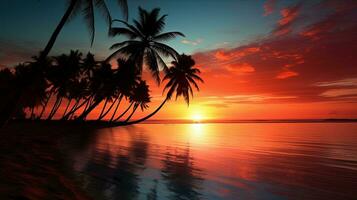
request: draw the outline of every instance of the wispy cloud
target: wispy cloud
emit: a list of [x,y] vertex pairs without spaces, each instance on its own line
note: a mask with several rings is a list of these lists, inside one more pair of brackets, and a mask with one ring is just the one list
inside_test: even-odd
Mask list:
[[264,16],[267,16],[273,13],[276,5],[276,0],[267,0],[264,4],[263,6],[264,10]]
[[185,39],[181,40],[181,43],[185,44],[190,45],[196,46],[202,43],[203,41],[203,39],[199,38],[195,40],[191,40]]
[[246,74],[251,73],[255,71],[255,69],[251,64],[247,63],[238,63],[236,64],[229,64],[225,66],[227,70],[236,74]]
[[331,89],[326,91],[321,94],[321,96],[326,97],[335,97],[352,96],[356,96],[357,94],[357,88],[353,88],[355,89]]
[[285,79],[297,76],[300,74],[294,71],[284,71],[279,73],[278,74],[276,77],[278,79]]
[[[336,6],[344,9],[327,9],[320,4],[297,5],[286,7],[281,19],[277,22],[278,26],[290,27],[292,31],[285,35],[277,35],[272,32],[266,37],[249,43],[242,46],[238,44],[234,47],[228,48],[219,48],[204,52],[193,54],[197,64],[203,71],[202,75],[205,80],[205,85],[202,91],[208,90],[211,96],[223,96],[226,94],[243,93],[252,94],[256,93],[263,94],[268,93],[274,96],[293,96],[298,98],[284,99],[290,102],[324,102],[328,101],[349,102],[351,90],[327,91],[326,87],[330,89],[352,89],[356,87],[357,59],[355,59],[356,45],[351,45],[351,41],[357,41],[357,24],[352,22],[357,16],[353,9],[346,9],[350,6]],[[332,30],[317,32],[314,36],[320,39],[314,40],[301,34],[315,25],[327,23],[334,18],[334,26]],[[348,4],[343,1],[334,1],[338,4]],[[273,99],[265,98],[267,103]],[[307,19],[307,21],[297,20],[301,18]]]
[[276,28],[273,31],[274,35],[279,36],[285,35],[291,32],[293,23],[296,22],[300,12],[301,4],[298,4],[293,6],[284,8],[280,11],[281,17],[277,24]]
[[343,79],[335,81],[319,82],[313,85],[316,85],[314,86],[325,87],[336,87],[341,86],[339,87],[348,86],[357,86],[357,78],[351,78],[347,79]]

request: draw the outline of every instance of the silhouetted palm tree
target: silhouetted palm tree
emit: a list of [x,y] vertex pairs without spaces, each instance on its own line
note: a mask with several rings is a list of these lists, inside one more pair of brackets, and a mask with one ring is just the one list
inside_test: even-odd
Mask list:
[[78,51],[72,51],[67,55],[65,54],[55,57],[55,64],[50,71],[48,77],[51,82],[53,86],[53,91],[56,95],[56,100],[53,106],[51,111],[46,119],[52,119],[61,105],[63,98],[68,98],[71,94],[71,88],[74,87],[73,85],[76,80],[80,70],[81,62],[81,58],[82,54]]
[[91,90],[91,85],[93,78],[94,71],[99,67],[98,65],[98,61],[96,61],[93,54],[89,53],[88,53],[80,66],[81,67],[80,72],[80,76],[79,85],[74,89],[77,90],[77,91],[75,95],[75,99],[76,99],[75,103],[72,107],[69,112],[62,117],[63,120],[68,119],[75,114],[75,112],[83,106],[85,106],[85,108],[88,108],[94,95],[92,88]]
[[164,80],[169,80],[165,87],[164,91],[168,89],[168,91],[165,99],[159,107],[150,114],[141,119],[130,122],[127,122],[127,124],[132,124],[141,122],[148,119],[157,113],[163,106],[167,101],[171,99],[174,93],[176,92],[176,100],[179,96],[183,96],[188,106],[190,101],[190,96],[193,97],[193,90],[191,84],[195,87],[198,92],[199,88],[197,82],[198,81],[203,83],[203,80],[199,76],[200,70],[194,67],[195,62],[189,55],[182,54],[177,61],[172,62],[173,66],[169,68],[167,73],[164,78]]
[[34,111],[35,107],[42,105],[43,102],[45,102],[47,96],[46,89],[49,86],[42,72],[42,68],[44,67],[43,62],[36,57],[33,57],[34,61],[33,62],[20,64],[15,67],[15,82],[14,89],[22,91],[16,106],[16,110],[22,110],[26,108],[30,109],[31,113],[30,118],[33,119],[34,115]]
[[131,96],[129,97],[130,101],[130,102],[134,102],[134,105],[132,113],[130,114],[126,120],[128,122],[133,115],[138,107],[140,106],[141,110],[143,111],[143,110],[148,108],[148,104],[150,101],[149,87],[146,83],[146,81],[140,80],[140,81],[134,89]]
[[161,56],[170,56],[176,59],[179,55],[173,48],[161,42],[180,36],[185,36],[179,32],[170,32],[162,33],[165,23],[165,19],[167,15],[159,16],[160,9],[156,8],[149,12],[139,7],[139,21],[135,20],[133,26],[122,20],[113,20],[123,23],[126,27],[111,28],[111,36],[123,35],[129,38],[130,40],[114,44],[109,49],[119,49],[107,58],[107,62],[117,55],[125,58],[134,62],[136,70],[141,74],[144,61],[152,73],[158,84],[160,82],[160,75],[159,77],[160,67],[166,71],[167,67]]
[[[15,86],[15,76],[8,67],[0,70],[0,94],[2,94],[2,98],[0,98],[0,122],[3,122],[7,120],[7,116],[5,115],[10,111],[6,111],[9,109],[9,105],[13,104],[14,102],[11,101],[13,97],[15,94],[16,89]],[[0,125],[1,127],[1,123]]]
[[111,99],[115,97],[116,95],[115,84],[113,81],[113,71],[110,64],[104,62],[100,63],[99,68],[95,69],[91,80],[90,89],[93,94],[93,103],[77,118],[81,120],[82,120],[86,118],[89,113],[93,110],[101,103],[103,99]]
[[[81,13],[83,14],[90,33],[91,39],[91,45],[93,44],[95,33],[95,7],[101,12],[109,26],[112,20],[112,19],[108,8],[104,0],[69,0],[69,4],[67,9],[61,20],[57,26],[41,55],[43,57],[47,57],[55,42],[60,32],[66,23],[72,18]],[[128,16],[128,6],[126,0],[116,0],[121,8],[126,20]]]
[[110,119],[110,121],[116,121],[120,119],[125,113],[124,112],[116,118],[115,117],[116,113],[123,98],[124,98],[128,99],[131,95],[132,92],[134,88],[138,83],[140,79],[139,75],[133,70],[131,62],[123,60],[124,59],[118,59],[117,61],[118,65],[118,69],[115,71],[114,76],[114,81],[117,88],[118,96],[118,102]]

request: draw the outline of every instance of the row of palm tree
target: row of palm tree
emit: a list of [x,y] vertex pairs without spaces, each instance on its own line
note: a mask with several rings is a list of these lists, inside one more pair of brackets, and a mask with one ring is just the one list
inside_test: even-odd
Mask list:
[[[101,120],[106,117],[110,122],[119,122],[122,124],[129,124],[138,123],[149,118],[158,112],[167,101],[171,99],[174,93],[176,93],[176,97],[183,96],[188,104],[190,98],[193,94],[191,84],[197,86],[196,80],[203,81],[198,75],[200,71],[194,67],[194,62],[190,56],[184,55],[179,56],[178,61],[173,61],[172,64],[164,78],[167,82],[165,89],[167,89],[166,97],[160,106],[151,113],[140,119],[130,120],[136,111],[139,109],[143,111],[148,108],[148,105],[151,101],[149,86],[146,82],[134,68],[134,64],[130,61],[119,58],[117,61],[118,68],[112,68],[112,66],[104,61],[96,61],[93,54],[89,53],[83,57],[79,51],[72,51],[68,54],[63,54],[44,61],[39,60],[35,56],[33,61],[17,65],[13,72],[8,69],[0,70],[0,76],[3,84],[1,90],[12,91],[27,84],[27,89],[21,101],[18,111],[22,112],[28,109],[30,119],[43,119],[52,120],[57,114],[57,118],[64,120],[76,119],[83,120],[102,103],[103,105],[97,120]],[[31,81],[35,75],[35,82]],[[49,103],[51,99],[54,103]],[[122,119],[125,114],[126,118]],[[124,106],[120,106],[121,102]],[[58,109],[61,107],[65,109]],[[123,104],[124,101],[128,102]]]
[[[30,119],[46,119],[50,120],[57,116],[61,106],[65,103],[65,108],[61,116],[62,120],[76,119],[83,120],[100,105],[104,104],[97,120],[102,120],[110,114],[109,121],[124,124],[138,123],[149,118],[158,112],[167,101],[176,93],[176,97],[183,96],[188,105],[193,92],[192,85],[198,90],[197,81],[203,82],[199,75],[200,71],[194,67],[194,61],[190,56],[178,54],[174,49],[163,42],[178,36],[185,36],[179,32],[162,32],[165,25],[166,15],[160,16],[158,7],[149,12],[139,7],[139,20],[133,20],[133,25],[123,20],[112,20],[106,5],[104,1],[80,0],[71,0],[67,11],[56,29],[44,51],[30,62],[17,65],[13,72],[7,69],[0,71],[0,76],[8,87],[4,87],[0,89],[8,92],[8,98],[3,99],[5,107],[1,110],[7,111],[1,120],[6,119],[6,113],[11,113],[11,117],[24,116],[22,110],[30,110]],[[48,57],[49,52],[53,45],[55,40],[63,26],[62,21],[67,21],[80,10],[84,9],[85,16],[89,23],[92,34],[92,44],[94,36],[94,19],[93,10],[95,6],[103,11],[110,23],[109,35],[113,37],[120,35],[127,36],[128,40],[112,45],[111,49],[117,50],[103,61],[97,61],[90,52],[84,58],[79,51],[72,51],[68,54],[63,54],[59,56]],[[164,80],[168,81],[165,87],[167,94],[161,105],[151,113],[140,119],[130,121],[132,117],[139,108],[143,111],[147,108],[151,98],[149,87],[142,78],[143,66],[147,66],[159,86],[161,81],[160,74],[164,73]],[[164,57],[173,59],[172,66],[168,66],[164,61]],[[126,1],[119,1],[123,8],[127,17]],[[117,62],[118,68],[113,68],[110,63],[115,58]],[[122,109],[120,105],[123,100],[128,102],[127,108]],[[121,23],[125,27],[112,27],[115,22]],[[41,112],[35,115],[35,111],[40,107]],[[54,98],[54,103],[49,103]],[[49,113],[45,118],[44,113]],[[126,119],[122,119],[125,114]],[[11,107],[17,108],[11,110]]]

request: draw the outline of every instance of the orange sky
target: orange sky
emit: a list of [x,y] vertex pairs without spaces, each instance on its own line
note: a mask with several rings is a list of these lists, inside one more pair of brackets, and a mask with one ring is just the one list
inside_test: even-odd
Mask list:
[[[265,12],[264,16],[272,12],[279,12],[279,17],[274,23],[272,29],[267,35],[257,36],[242,44],[228,43],[225,47],[195,52],[193,56],[196,61],[196,65],[202,72],[201,76],[206,83],[200,85],[201,91],[195,93],[194,99],[188,107],[181,98],[170,102],[152,119],[190,119],[194,116],[206,119],[295,119],[302,118],[306,119],[325,118],[357,118],[357,62],[356,58],[357,46],[357,5],[355,1],[323,1],[323,3],[312,7],[307,7],[300,3],[282,8],[278,10],[272,10],[268,4],[264,5]],[[143,75],[150,82],[153,99],[147,114],[159,105],[162,99],[162,85],[158,88],[149,75]],[[139,112],[134,118],[145,115]],[[226,39],[222,35],[222,41]]]
[[276,23],[275,27],[269,35],[251,41],[244,45],[238,45],[227,48],[220,48],[194,54],[196,65],[202,72],[202,76],[205,81],[201,86],[201,91],[197,93],[189,108],[184,103],[182,99],[177,102],[168,104],[155,118],[190,118],[194,115],[202,115],[203,118],[216,119],[288,119],[306,118],[310,119],[319,118],[357,118],[357,41],[356,4],[347,4],[331,1],[333,3],[324,5],[331,11],[325,17],[314,19],[312,23],[302,26],[307,22],[302,20],[304,14],[300,4],[280,10],[281,17]]

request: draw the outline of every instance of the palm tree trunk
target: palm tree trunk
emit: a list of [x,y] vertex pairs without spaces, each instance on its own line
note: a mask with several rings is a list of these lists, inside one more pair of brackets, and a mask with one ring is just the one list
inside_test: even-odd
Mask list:
[[58,110],[61,104],[63,97],[60,97],[59,101],[53,113],[52,114],[52,115],[49,120],[51,120],[54,116]]
[[113,107],[118,99],[117,97],[114,101],[107,110],[107,111],[104,112],[102,116],[99,116],[101,117],[97,120],[102,120],[110,111]]
[[126,122],[128,122],[131,118],[135,112],[139,105],[140,104],[135,104],[132,112],[125,121]]
[[129,107],[120,115],[115,119],[114,120],[115,123],[117,121],[128,112],[133,104],[132,102]]
[[47,120],[50,120],[52,117],[52,115],[58,103],[60,98],[58,97],[57,97],[55,102],[47,118]]
[[87,111],[93,104],[94,100],[93,95],[89,100],[82,112],[83,113]]
[[34,107],[36,106],[32,106],[31,110],[31,114],[30,119],[32,120],[34,117]]
[[115,109],[112,115],[112,116],[109,121],[112,122],[118,109],[121,102],[123,96],[121,95],[119,98],[119,100]]
[[139,123],[148,119],[157,113],[163,106],[167,101],[168,99],[167,97],[158,108],[150,114],[140,119],[129,122],[124,122],[123,125],[129,125]]
[[78,104],[80,103],[80,99],[76,99],[76,102],[75,103],[67,114],[62,117],[62,120],[67,120],[71,118],[74,114],[75,112],[72,111],[77,108]]
[[41,57],[43,58],[47,57],[55,42],[60,32],[69,18],[78,0],[71,0],[70,4],[65,13],[61,19],[61,20],[52,34],[51,37],[42,53],[41,52]]
[[99,105],[100,102],[102,102],[103,98],[100,99],[96,101],[86,110],[78,117],[78,120],[85,120],[85,119],[90,112]]
[[41,118],[45,110],[50,99],[52,95],[52,92],[51,92],[48,97],[45,103],[39,116],[38,119],[42,119]]
[[[89,100],[93,97],[88,97],[88,99],[85,99],[80,105],[73,107],[71,111],[66,114],[67,115],[62,118],[67,119],[72,115],[80,108],[85,104],[89,102]],[[79,104],[79,101],[78,102]]]
[[66,107],[64,112],[62,116],[62,119],[64,117],[71,103],[72,99],[69,99],[69,100]]
[[106,99],[104,105],[98,118],[98,120],[100,120],[105,109],[108,102],[108,99]]

